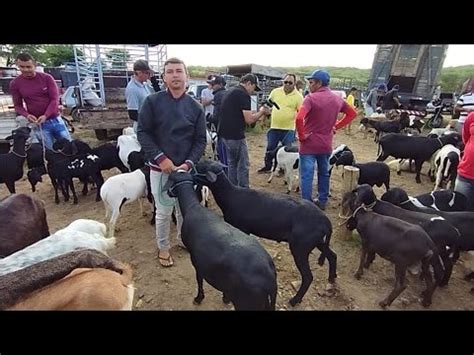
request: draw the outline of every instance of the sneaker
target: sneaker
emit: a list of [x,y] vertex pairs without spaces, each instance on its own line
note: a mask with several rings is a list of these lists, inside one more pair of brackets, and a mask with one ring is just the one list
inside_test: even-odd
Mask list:
[[322,210],[324,211],[326,208],[326,204],[321,202],[318,200],[314,200],[314,202],[313,200],[314,204]]
[[262,174],[269,173],[271,172],[271,168],[263,167],[259,169],[258,168],[257,173]]

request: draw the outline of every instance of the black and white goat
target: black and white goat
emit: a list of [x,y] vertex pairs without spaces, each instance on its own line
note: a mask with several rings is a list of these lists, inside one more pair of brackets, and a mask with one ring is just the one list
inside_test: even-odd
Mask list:
[[[294,178],[298,176],[299,160],[299,154],[298,147],[291,146],[291,147],[283,146],[278,149],[275,157],[271,174],[267,182],[271,183],[276,169],[279,168],[284,171],[284,178],[287,185],[287,195],[291,192],[293,184]],[[299,185],[297,185],[295,192],[299,192]]]

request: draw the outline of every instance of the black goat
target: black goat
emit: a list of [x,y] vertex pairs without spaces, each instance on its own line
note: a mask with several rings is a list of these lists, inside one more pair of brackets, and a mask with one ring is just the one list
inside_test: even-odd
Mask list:
[[362,247],[360,261],[358,269],[354,276],[359,280],[363,274],[363,267],[368,268],[370,264],[370,254],[378,254],[383,258],[392,262],[395,266],[395,285],[391,293],[378,304],[383,308],[389,306],[403,291],[406,287],[405,279],[407,268],[419,262],[422,264],[422,274],[426,283],[426,290],[422,292],[422,306],[427,307],[432,303],[432,296],[436,286],[432,279],[430,268],[430,262],[434,267],[434,272],[437,283],[441,282],[444,273],[434,244],[426,232],[419,226],[391,217],[381,215],[372,211],[370,207],[361,202],[358,194],[356,190],[345,195],[343,199],[344,213],[350,212],[350,216],[345,224],[349,230],[357,229],[361,237]]
[[30,136],[30,128],[26,127],[21,127],[12,131],[12,135],[7,137],[6,140],[13,139],[13,148],[8,154],[0,154],[0,183],[5,183],[10,193],[13,194],[16,192],[15,187],[15,182],[19,180],[23,177],[23,167],[26,156],[25,144]]
[[390,169],[386,163],[380,162],[355,163],[354,156],[352,151],[344,151],[338,160],[335,164],[336,166],[343,165],[343,166],[350,165],[359,168],[360,172],[358,180],[358,185],[367,184],[373,186],[375,185],[380,187],[384,184],[387,191],[390,187]]
[[455,146],[462,141],[461,136],[456,133],[441,137],[436,139],[418,136],[407,136],[395,133],[389,133],[381,138],[379,143],[382,148],[381,152],[376,161],[382,161],[386,160],[388,156],[392,156],[398,159],[412,159],[415,161],[416,175],[416,182],[421,184],[420,174],[423,163],[431,158],[434,152],[447,144],[451,144]]
[[223,299],[225,303],[232,302],[236,310],[275,310],[277,288],[275,267],[271,257],[256,239],[244,233],[225,222],[213,212],[200,205],[193,187],[194,182],[192,176],[185,172],[174,172],[170,174],[169,179],[163,190],[168,190],[168,194],[173,197],[177,197],[183,217],[182,234],[182,240],[191,256],[191,261],[196,271],[196,276],[198,287],[198,293],[194,300],[194,304],[200,304],[204,298],[203,279],[215,288],[223,292]]
[[438,253],[442,259],[445,270],[444,277],[438,286],[444,286],[448,284],[452,271],[453,265],[459,257],[459,249],[461,242],[461,237],[459,231],[455,228],[445,219],[434,214],[427,214],[414,211],[409,211],[396,206],[388,202],[382,201],[377,199],[371,187],[367,185],[362,185],[352,191],[354,201],[356,198],[366,206],[370,205],[373,211],[379,214],[397,218],[406,222],[421,226],[429,236],[436,246]]
[[252,234],[279,242],[284,241],[289,243],[290,249],[302,279],[301,285],[295,296],[289,301],[292,306],[300,303],[312,282],[313,278],[308,259],[312,250],[316,247],[322,252],[318,261],[321,266],[327,257],[329,263],[329,274],[328,281],[333,284],[336,278],[336,268],[337,256],[329,247],[332,230],[332,226],[328,217],[314,204],[305,200],[296,200],[286,195],[272,193],[234,186],[228,179],[223,170],[223,166],[216,162],[207,160],[203,160],[196,164],[197,173],[195,177],[196,181],[210,187],[216,202],[223,212],[224,220],[248,234]]
[[458,211],[466,211],[467,207],[467,198],[460,192],[449,190],[440,190],[427,193],[412,197],[408,196],[405,190],[398,188],[392,188],[382,195],[381,200],[386,201],[409,210],[418,211],[423,211],[419,209],[428,209],[427,212],[432,214],[434,209],[435,210],[451,212]]

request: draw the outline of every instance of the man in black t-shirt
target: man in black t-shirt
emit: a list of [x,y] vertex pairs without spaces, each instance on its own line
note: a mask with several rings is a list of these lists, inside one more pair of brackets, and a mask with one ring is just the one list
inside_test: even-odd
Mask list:
[[239,85],[230,89],[224,97],[220,110],[219,119],[218,135],[222,140],[226,148],[227,154],[229,180],[236,186],[249,187],[249,161],[247,145],[245,138],[245,132],[246,124],[250,124],[254,123],[264,116],[269,114],[269,109],[263,105],[258,112],[251,112],[251,99],[250,95],[256,91],[260,91],[258,79],[256,75],[252,74],[246,74],[241,79]]

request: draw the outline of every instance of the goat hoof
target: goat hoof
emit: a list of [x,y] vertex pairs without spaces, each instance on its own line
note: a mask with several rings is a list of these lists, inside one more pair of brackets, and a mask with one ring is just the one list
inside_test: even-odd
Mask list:
[[300,303],[302,300],[300,299],[295,296],[296,297],[294,297],[289,300],[289,304],[293,307]]
[[386,309],[387,305],[388,307],[388,302],[385,300],[383,300],[379,302],[379,306],[384,309]]
[[290,192],[289,190],[285,193],[289,195],[291,191]]
[[426,308],[430,306],[431,304],[431,300],[425,299],[425,297],[422,301],[422,306]]
[[354,277],[358,280],[360,280],[362,275],[363,274],[358,272],[354,274]]
[[420,184],[421,183],[421,179],[417,178],[419,179],[416,179],[416,183]]
[[203,297],[198,297],[200,296],[196,297],[193,300],[193,304],[198,305],[200,305],[201,304],[203,299],[205,298]]
[[60,200],[59,199],[55,199],[55,204],[59,204],[60,202]]
[[401,175],[401,171],[397,171],[397,175]]
[[78,200],[76,199],[74,199],[73,204],[76,205],[78,204]]

